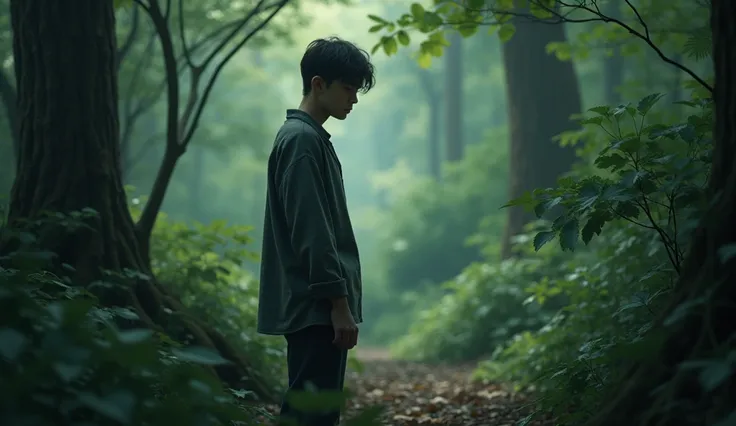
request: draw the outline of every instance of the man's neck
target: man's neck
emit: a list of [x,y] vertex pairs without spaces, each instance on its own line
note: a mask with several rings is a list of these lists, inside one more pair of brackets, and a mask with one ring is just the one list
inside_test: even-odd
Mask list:
[[311,99],[307,97],[304,97],[301,102],[298,109],[306,113],[312,117],[315,121],[321,125],[323,125],[329,117],[329,115],[311,101]]

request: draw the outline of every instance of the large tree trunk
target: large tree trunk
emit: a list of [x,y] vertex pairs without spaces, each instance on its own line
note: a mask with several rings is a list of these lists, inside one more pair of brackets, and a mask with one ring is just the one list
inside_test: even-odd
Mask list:
[[445,138],[446,160],[450,162],[461,161],[464,155],[463,122],[462,108],[463,98],[463,57],[462,52],[463,38],[460,34],[453,32],[449,38],[450,44],[447,48],[444,56],[445,62],[445,69],[444,73],[445,81],[445,88],[444,92],[445,98]]
[[[732,319],[736,298],[736,260],[733,256],[724,262],[719,257],[718,250],[736,243],[736,125],[736,57],[733,47],[736,43],[736,2],[728,0],[713,0],[711,16],[715,73],[714,99],[715,103],[714,150],[710,190],[715,201],[702,220],[683,267],[673,300],[660,319],[653,333],[661,333],[665,343],[651,358],[636,365],[618,393],[590,424],[597,426],[642,425],[712,425],[731,414],[736,407],[736,371],[731,367],[718,368],[717,362],[728,362],[727,357],[732,356],[736,334],[736,324]],[[709,393],[699,383],[698,370],[682,370],[679,366],[686,361],[711,361],[716,368],[716,378],[723,379],[722,383]],[[694,305],[673,324],[664,325],[664,319],[670,316],[675,309],[683,309],[687,304]]]
[[429,112],[427,133],[428,141],[427,152],[428,150],[428,167],[429,173],[435,180],[440,181],[442,177],[441,169],[442,161],[442,154],[440,128],[440,122],[441,118],[440,114],[442,102],[441,101],[441,92],[436,87],[432,71],[420,69],[418,71],[419,81],[425,95]]
[[[522,18],[514,18],[516,33],[502,48],[505,72],[510,134],[509,197],[516,198],[533,189],[553,186],[560,175],[569,171],[576,158],[572,147],[561,147],[551,139],[563,131],[574,129],[575,125],[570,120],[570,115],[582,112],[577,75],[571,62],[563,62],[546,53],[546,46],[551,42],[566,42],[564,26],[535,22]],[[502,258],[512,257],[512,238],[522,232],[524,224],[534,217],[518,208],[508,209],[508,218],[502,245]]]
[[[152,278],[151,269],[142,256],[128,208],[121,178],[114,9],[112,0],[78,0],[72,8],[68,2],[37,0],[11,0],[11,13],[18,107],[21,111],[18,168],[11,196],[9,223],[20,226],[20,220],[38,218],[45,211],[66,213],[90,208],[98,212],[97,217],[89,221],[90,230],[69,231],[57,229],[42,242],[43,247],[59,254],[58,264],[65,263],[75,267],[74,282],[84,285],[102,277],[102,269],[121,272],[125,269],[140,271]],[[99,293],[100,300],[104,305],[133,306],[144,325],[168,333],[172,338],[216,349],[234,364],[215,371],[229,386],[250,388],[268,400],[275,396],[263,385],[245,361],[219,334],[185,315],[172,315],[166,311],[181,312],[183,308],[176,299],[166,294],[154,279],[138,279],[122,290]],[[12,249],[11,243],[0,250],[5,251]]]

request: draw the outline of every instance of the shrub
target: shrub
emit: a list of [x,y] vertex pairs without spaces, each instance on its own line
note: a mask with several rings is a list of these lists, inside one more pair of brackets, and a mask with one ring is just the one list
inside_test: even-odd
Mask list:
[[697,111],[683,123],[668,125],[650,122],[648,113],[661,96],[652,94],[633,105],[592,108],[593,116],[582,121],[584,125],[598,127],[607,143],[594,162],[598,169],[594,176],[562,180],[558,188],[538,191],[512,203],[525,205],[541,214],[555,205],[563,211],[552,224],[534,237],[534,246],[538,248],[557,237],[563,250],[575,250],[580,237],[590,248],[577,256],[578,261],[563,265],[546,282],[533,284],[527,289],[540,304],[548,294],[564,294],[569,302],[549,323],[536,332],[527,332],[515,337],[506,348],[501,349],[477,371],[480,377],[517,381],[522,386],[533,386],[539,390],[544,409],[554,412],[560,422],[573,425],[585,422],[611,386],[617,384],[628,361],[647,356],[658,343],[657,337],[642,339],[657,316],[678,275],[690,235],[708,201],[704,196],[711,150],[712,103],[702,99],[684,103]]
[[[260,410],[239,403],[240,392],[223,388],[220,381],[205,368],[227,362],[217,354],[198,347],[183,348],[164,335],[143,329],[120,330],[115,323],[135,315],[131,310],[102,308],[95,297],[83,288],[74,286],[69,278],[48,272],[52,255],[27,246],[1,259],[3,265],[16,265],[12,268],[0,267],[0,418],[0,423],[18,425],[106,425],[161,425],[165,424],[198,425],[252,424]],[[23,240],[30,244],[35,240],[30,234],[23,234]]]

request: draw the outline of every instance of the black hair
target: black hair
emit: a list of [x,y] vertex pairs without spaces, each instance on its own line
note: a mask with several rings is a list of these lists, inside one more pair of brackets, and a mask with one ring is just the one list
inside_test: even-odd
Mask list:
[[307,47],[300,64],[304,96],[308,95],[311,90],[311,81],[313,77],[320,76],[329,85],[338,80],[346,84],[353,85],[362,93],[366,93],[375,85],[374,69],[367,52],[354,44],[336,37],[313,40]]

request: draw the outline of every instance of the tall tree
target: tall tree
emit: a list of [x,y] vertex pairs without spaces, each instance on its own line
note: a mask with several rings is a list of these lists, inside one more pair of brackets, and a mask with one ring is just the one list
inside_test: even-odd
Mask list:
[[427,134],[428,165],[429,172],[432,177],[439,181],[442,177],[441,171],[442,159],[442,153],[440,129],[441,117],[441,104],[442,91],[438,89],[435,83],[436,78],[431,71],[419,68],[417,71],[419,82],[426,99],[429,114]]
[[[565,27],[561,24],[554,25],[517,16],[510,20],[517,30],[510,40],[503,44],[502,51],[505,72],[510,134],[509,165],[509,198],[516,198],[536,188],[545,188],[554,185],[560,175],[570,170],[575,158],[573,147],[561,147],[551,139],[561,132],[574,129],[575,124],[570,121],[571,115],[581,112],[581,99],[577,76],[572,63],[559,61],[556,57],[547,53],[546,48],[550,42],[566,42]],[[523,230],[523,226],[534,217],[520,209],[509,209],[501,250],[502,257],[506,258],[512,255],[512,238]],[[518,10],[518,14],[523,15],[527,10]],[[545,70],[541,75],[538,70]]]
[[446,153],[445,157],[446,161],[451,162],[460,161],[464,156],[463,122],[462,103],[463,105],[463,82],[464,78],[463,69],[463,38],[460,34],[453,32],[449,37],[450,44],[447,48],[444,56],[445,66],[444,73],[445,83],[444,87],[445,107],[445,147]]
[[[18,107],[23,113],[20,118],[18,169],[12,191],[9,212],[9,223],[21,227],[26,220],[39,218],[47,211],[64,213],[93,209],[98,215],[88,220],[87,227],[75,229],[53,229],[44,243],[45,248],[58,254],[57,265],[70,264],[74,270],[74,282],[84,284],[109,277],[106,270],[120,274],[130,270],[144,273],[130,277],[123,288],[99,289],[102,303],[115,306],[132,306],[143,325],[170,333],[172,337],[218,350],[232,364],[216,368],[216,373],[232,387],[251,389],[267,400],[275,398],[246,360],[215,330],[193,319],[171,313],[180,312],[184,307],[153,278],[146,251],[150,234],[142,233],[130,216],[121,177],[116,54],[115,18],[112,0],[79,0],[73,8],[62,2],[49,2],[42,0],[10,0]],[[161,28],[164,15],[153,0],[146,7]],[[170,124],[180,130],[178,134],[193,132],[192,128],[179,128],[178,111],[169,114]],[[176,83],[169,81],[169,97],[175,100],[178,95]],[[0,246],[0,253],[14,249],[11,241]],[[181,155],[184,149],[177,138],[175,149],[174,154]],[[167,57],[173,57],[171,49],[164,47]]]
[[[725,0],[711,0],[712,53],[715,75],[713,98],[715,104],[712,167],[708,189],[714,201],[697,228],[670,305],[663,313],[649,337],[657,349],[653,356],[634,365],[614,398],[609,398],[597,417],[590,422],[590,426],[647,425],[666,425],[676,426],[714,424],[731,425],[734,418],[734,395],[736,391],[736,372],[732,367],[733,342],[736,337],[736,323],[730,320],[736,300],[736,255],[736,226],[733,219],[736,214],[736,62],[733,47],[736,43],[736,2]],[[682,368],[689,362],[689,368]]]

